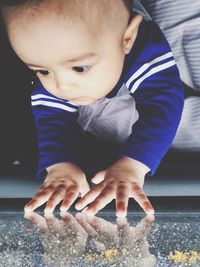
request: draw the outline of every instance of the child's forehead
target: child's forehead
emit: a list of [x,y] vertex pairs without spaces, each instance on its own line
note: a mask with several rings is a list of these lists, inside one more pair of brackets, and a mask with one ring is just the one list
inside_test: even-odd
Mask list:
[[37,19],[39,20],[45,17],[52,18],[53,16],[61,19],[64,18],[64,20],[73,23],[79,21],[83,23],[86,23],[90,26],[94,25],[98,25],[98,27],[113,25],[115,24],[117,29],[117,24],[123,21],[123,19],[126,20],[127,12],[123,0],[60,0],[45,0],[41,1],[35,1],[39,4],[29,4],[27,3],[23,5],[6,8],[8,12],[5,13],[11,14],[10,18],[14,17],[16,21],[25,19],[27,22],[31,19]]

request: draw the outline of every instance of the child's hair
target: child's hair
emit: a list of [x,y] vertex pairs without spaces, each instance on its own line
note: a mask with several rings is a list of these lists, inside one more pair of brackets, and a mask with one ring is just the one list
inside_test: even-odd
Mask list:
[[[0,0],[0,4],[3,6],[14,6],[28,4],[35,5],[39,2],[41,2],[41,0]],[[129,10],[131,10],[133,7],[134,0],[123,0],[124,3],[128,9]]]
[[[97,20],[100,26],[108,28],[110,27],[113,31],[113,28],[117,30],[121,35],[124,30],[127,23],[129,24],[134,14],[131,10],[134,4],[134,0],[118,0],[118,3],[114,0],[94,1],[72,0],[65,0],[69,3],[66,3],[75,7],[70,7],[71,11],[69,14],[69,19],[80,18],[78,19],[85,20],[90,26],[92,22],[92,24],[97,25]],[[43,5],[48,4],[48,0],[0,0],[0,17],[2,17],[4,23],[4,8],[9,8],[9,7],[18,9],[24,9],[28,8],[32,12],[29,14],[35,14]],[[98,15],[92,16],[88,16],[88,12],[91,4],[91,8],[95,8],[94,13],[98,12]],[[128,22],[126,19],[127,13],[121,10],[123,4],[129,13],[129,17]],[[54,10],[59,15],[60,13],[60,8]],[[14,18],[16,13],[13,13]]]
[[4,6],[15,6],[23,4],[35,3],[34,2],[36,3],[40,1],[38,0],[0,0],[1,5]]

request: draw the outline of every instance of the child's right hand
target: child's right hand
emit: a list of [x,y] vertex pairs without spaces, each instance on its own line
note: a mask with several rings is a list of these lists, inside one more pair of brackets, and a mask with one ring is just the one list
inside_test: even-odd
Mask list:
[[90,190],[89,186],[84,173],[79,167],[73,164],[69,163],[58,163],[47,168],[48,174],[42,186],[39,190],[34,196],[29,203],[25,204],[25,211],[32,211],[47,202],[44,212],[53,212],[57,204],[58,204],[62,201],[60,209],[62,211],[67,211],[79,195],[79,193],[83,196]]

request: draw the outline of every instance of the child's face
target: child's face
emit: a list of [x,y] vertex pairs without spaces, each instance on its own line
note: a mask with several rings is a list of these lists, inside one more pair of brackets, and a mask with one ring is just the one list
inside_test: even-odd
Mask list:
[[49,10],[41,11],[30,17],[23,11],[20,16],[11,16],[8,33],[11,44],[16,53],[29,68],[35,71],[43,86],[50,92],[58,97],[69,100],[74,103],[80,105],[88,105],[105,96],[114,88],[120,77],[123,66],[125,54],[125,50],[123,46],[123,36],[120,36],[119,32],[113,30],[109,27],[99,27],[102,25],[89,25],[80,20],[78,20],[72,23],[67,17],[66,11],[64,8],[59,11],[63,13],[59,15],[47,12]]

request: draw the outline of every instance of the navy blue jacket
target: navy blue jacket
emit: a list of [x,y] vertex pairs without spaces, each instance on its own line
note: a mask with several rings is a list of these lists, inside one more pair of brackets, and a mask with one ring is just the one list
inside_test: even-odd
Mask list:
[[[143,21],[140,26],[137,38],[130,53],[126,56],[122,73],[120,78],[115,87],[106,97],[110,98],[114,97],[123,84],[126,84],[127,88],[135,100],[139,118],[132,128],[132,133],[122,147],[119,157],[124,156],[140,161],[150,168],[150,174],[154,173],[160,162],[173,141],[181,117],[184,100],[183,90],[178,70],[168,43],[157,25],[152,21]],[[32,94],[32,108],[37,130],[39,151],[38,178],[44,178],[46,168],[56,163],[63,162],[70,162],[80,166],[79,158],[75,151],[77,132],[79,129],[77,121],[78,115],[77,106],[67,100],[61,99],[53,95],[46,90],[38,80]]]

